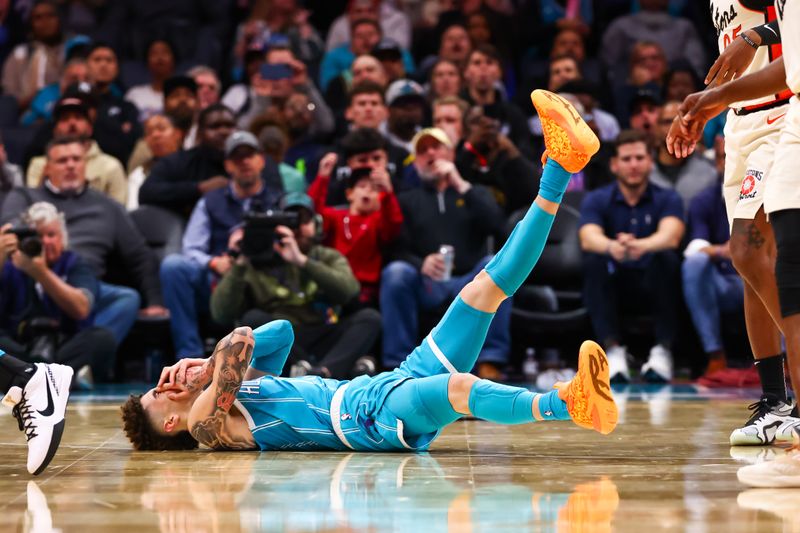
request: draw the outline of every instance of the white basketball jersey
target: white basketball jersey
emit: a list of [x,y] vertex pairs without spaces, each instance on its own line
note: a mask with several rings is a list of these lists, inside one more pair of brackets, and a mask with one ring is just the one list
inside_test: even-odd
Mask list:
[[[734,40],[739,37],[742,32],[764,24],[776,20],[776,10],[772,0],[710,0],[711,15],[717,32],[720,53]],[[782,52],[781,45],[761,46],[757,50],[752,63],[744,73],[744,75],[763,69],[772,61],[781,56]],[[734,103],[730,107],[736,109],[756,110],[763,106],[767,106],[778,100],[787,100],[791,95],[787,92],[757,99]],[[795,3],[799,0],[789,0]]]
[[779,21],[783,46],[783,50],[787,80],[787,84],[793,93],[800,94],[800,5],[798,0],[775,0],[775,8]]

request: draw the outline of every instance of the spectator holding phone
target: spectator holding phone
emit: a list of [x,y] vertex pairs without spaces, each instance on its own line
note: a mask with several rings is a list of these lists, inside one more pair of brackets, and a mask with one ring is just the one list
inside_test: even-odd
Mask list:
[[288,46],[272,45],[266,53],[266,62],[260,66],[251,81],[253,96],[248,109],[238,117],[238,126],[243,129],[249,128],[254,119],[265,112],[272,105],[282,110],[293,92],[302,92],[308,95],[310,103],[314,104],[314,111],[310,134],[315,137],[324,137],[334,130],[334,115],[317,88],[308,76],[306,65],[297,58]]
[[[382,250],[397,238],[402,227],[403,217],[399,204],[394,193],[390,177],[385,167],[372,169],[363,167],[352,170],[347,181],[346,194],[349,206],[345,208],[327,207],[326,202],[330,177],[338,157],[336,153],[328,153],[321,161],[317,177],[310,187],[308,193],[314,201],[317,212],[322,215],[324,243],[338,250],[347,258],[354,273],[361,285],[359,303],[367,305],[376,305],[383,258]],[[371,147],[358,144],[359,136],[350,134],[343,143],[351,152]]]

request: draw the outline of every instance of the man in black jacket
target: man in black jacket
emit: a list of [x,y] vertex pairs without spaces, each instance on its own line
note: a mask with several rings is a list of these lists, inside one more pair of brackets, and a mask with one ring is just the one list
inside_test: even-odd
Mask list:
[[[381,312],[383,319],[383,354],[385,366],[391,368],[399,365],[418,342],[418,314],[420,309],[432,310],[451,300],[488,262],[487,238],[500,232],[504,222],[503,214],[487,188],[465,181],[453,163],[454,151],[446,133],[436,127],[420,131],[412,142],[416,156],[414,164],[423,184],[420,188],[398,194],[404,217],[404,227],[392,256],[394,260],[383,270],[380,291]],[[508,299],[498,310],[479,358],[479,373],[498,378],[500,368],[507,360],[510,348],[510,304]],[[448,259],[439,252],[442,245],[451,245],[455,252],[450,273],[447,263]]]
[[[233,112],[223,104],[213,104],[200,113],[198,121],[198,146],[192,149],[178,152],[162,159],[154,166],[139,192],[139,201],[141,205],[154,205],[171,210],[188,219],[198,200],[208,192],[229,186],[230,182],[225,169],[224,160],[225,142],[235,129],[235,118]],[[269,188],[282,191],[282,181],[276,165],[271,160],[267,160],[262,171],[262,178]]]
[[[35,189],[17,188],[8,193],[2,209],[4,222],[18,217],[33,203],[42,201],[51,203],[64,214],[71,241],[71,248],[85,259],[100,280],[107,274],[109,257],[120,257],[136,283],[148,305],[141,313],[152,316],[162,315],[167,312],[162,306],[161,290],[155,257],[122,205],[87,186],[85,172],[85,147],[79,138],[62,138],[50,142],[46,151],[47,161],[44,173],[45,179],[42,185]],[[134,289],[101,282],[96,307],[95,325],[111,330],[117,342],[121,343],[136,320],[140,305],[140,294]]]

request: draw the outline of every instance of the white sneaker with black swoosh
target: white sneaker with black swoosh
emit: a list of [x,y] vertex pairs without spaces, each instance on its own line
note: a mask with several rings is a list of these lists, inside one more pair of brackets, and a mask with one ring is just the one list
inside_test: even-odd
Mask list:
[[22,389],[17,386],[11,387],[3,399],[3,403],[11,407],[13,416],[18,420],[20,430],[25,432],[28,442],[28,452],[27,469],[32,475],[37,475],[43,471],[53,458],[60,443],[65,423],[65,413],[73,371],[71,367],[58,364],[36,363],[36,372]]

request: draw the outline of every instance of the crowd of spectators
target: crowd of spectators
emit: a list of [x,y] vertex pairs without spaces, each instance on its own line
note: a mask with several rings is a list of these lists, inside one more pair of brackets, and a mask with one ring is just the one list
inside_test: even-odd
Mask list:
[[[92,371],[95,380],[124,379],[113,356],[139,318],[168,320],[175,357],[202,354],[217,328],[283,318],[293,322],[296,339],[290,373],[341,377],[397,366],[426,333],[423,329],[485,264],[506,238],[510,221],[535,198],[541,169],[542,127],[527,97],[534,88],[547,88],[569,99],[602,141],[598,156],[570,182],[569,194],[581,217],[575,229],[584,256],[584,297],[594,335],[609,351],[616,379],[631,379],[622,323],[631,306],[654,316],[653,346],[641,372],[645,380],[664,381],[673,378],[673,348],[685,299],[705,351],[714,362],[725,358],[719,317],[741,305],[741,285],[728,260],[725,216],[720,203],[720,169],[703,151],[686,161],[674,159],[664,148],[664,138],[682,97],[698,89],[717,45],[706,4],[681,0],[308,0],[0,0],[0,61],[2,65],[0,184],[0,292],[0,347],[33,360],[49,358]],[[512,363],[512,298],[499,308],[475,370],[484,378],[502,379]],[[182,229],[182,248],[159,260],[137,219],[165,210]],[[26,228],[37,232],[44,244],[34,257],[25,254]],[[710,125],[706,154],[713,154],[719,122]],[[38,349],[44,330],[55,345],[51,351]]]

